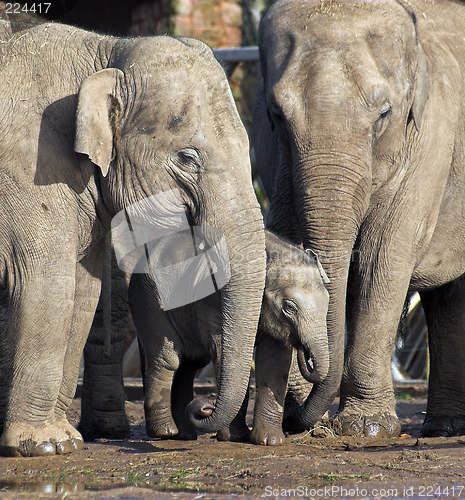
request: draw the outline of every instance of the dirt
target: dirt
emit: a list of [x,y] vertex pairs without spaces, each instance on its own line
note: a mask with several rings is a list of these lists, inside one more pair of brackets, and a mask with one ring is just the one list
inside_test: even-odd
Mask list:
[[[0,499],[27,498],[100,498],[143,499],[147,498],[218,499],[235,498],[239,495],[271,497],[338,498],[414,498],[465,497],[465,438],[418,438],[426,404],[425,396],[405,393],[397,402],[398,414],[402,423],[402,434],[400,438],[378,441],[359,439],[328,437],[311,437],[307,434],[287,436],[284,446],[266,447],[249,444],[217,442],[212,435],[200,435],[197,441],[151,440],[145,434],[142,401],[127,401],[127,411],[131,424],[131,438],[123,441],[98,441],[86,444],[83,450],[70,455],[41,458],[1,458],[0,463]],[[80,400],[76,398],[70,409],[69,416],[73,424],[78,424]]]

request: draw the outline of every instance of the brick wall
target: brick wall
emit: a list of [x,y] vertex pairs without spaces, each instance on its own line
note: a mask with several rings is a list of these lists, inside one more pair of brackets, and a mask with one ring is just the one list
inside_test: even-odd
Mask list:
[[148,35],[156,33],[166,32],[179,36],[186,36],[199,38],[213,48],[241,46],[242,38],[241,34],[242,24],[242,13],[241,0],[151,0],[136,6],[132,12],[132,25],[130,31],[130,35]]
[[242,8],[239,0],[218,0],[214,1],[200,0],[174,0],[172,4],[174,11],[174,16],[172,17],[173,31],[174,35],[187,36],[191,36],[199,38],[212,47],[232,47],[241,45]]

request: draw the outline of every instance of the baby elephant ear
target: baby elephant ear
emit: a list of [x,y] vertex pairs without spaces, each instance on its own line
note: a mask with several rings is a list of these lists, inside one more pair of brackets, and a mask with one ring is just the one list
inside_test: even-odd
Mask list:
[[76,118],[75,152],[87,155],[92,162],[100,167],[103,177],[107,175],[110,163],[114,158],[114,144],[115,134],[121,119],[122,103],[120,90],[124,75],[121,70],[114,68],[108,68],[91,75],[84,80],[79,91]]
[[314,259],[319,271],[325,285],[330,283],[330,281],[325,271],[322,266],[317,254],[312,250],[308,248],[309,249],[305,249],[305,252]]

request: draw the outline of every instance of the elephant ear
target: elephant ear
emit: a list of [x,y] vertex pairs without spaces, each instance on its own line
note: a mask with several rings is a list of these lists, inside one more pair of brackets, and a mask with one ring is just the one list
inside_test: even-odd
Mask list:
[[329,284],[330,280],[327,275],[321,263],[317,254],[312,250],[308,248],[304,251],[311,257],[312,257],[315,262],[325,285]]
[[427,61],[418,36],[417,23],[417,17],[413,8],[404,0],[396,0],[405,10],[411,18],[415,31],[417,54],[417,65],[414,76],[414,89],[413,93],[414,97],[411,109],[411,114],[418,132],[420,129],[420,124],[425,105],[428,98],[428,84]]
[[417,42],[417,66],[415,74],[414,91],[414,98],[411,109],[412,116],[417,130],[418,132],[420,129],[420,124],[422,116],[428,97],[428,77],[426,57],[419,41]]
[[115,68],[108,68],[92,74],[83,81],[78,96],[78,102],[76,116],[76,126],[75,151],[87,155],[92,162],[100,167],[103,176],[107,175],[110,163],[114,158],[114,139],[120,124],[122,108],[121,90],[121,83],[124,78],[123,72]]

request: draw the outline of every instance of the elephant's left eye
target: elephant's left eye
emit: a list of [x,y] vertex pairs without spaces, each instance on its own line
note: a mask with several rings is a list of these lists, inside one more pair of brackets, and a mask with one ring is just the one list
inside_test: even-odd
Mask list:
[[389,103],[385,103],[381,109],[379,113],[379,117],[378,120],[384,120],[390,117],[391,113],[391,106]]
[[283,121],[283,115],[282,111],[280,107],[277,103],[275,96],[272,94],[270,98],[270,101],[267,108],[267,114],[272,130],[274,130],[276,124],[281,124]]
[[374,125],[374,129],[373,134],[375,139],[378,139],[386,129],[389,122],[389,120],[392,111],[390,103],[385,103],[381,108],[377,119]]
[[177,152],[177,157],[178,161],[183,167],[192,169],[198,172],[201,167],[201,157],[199,153],[196,149],[192,148],[186,148]]
[[282,310],[285,315],[293,317],[297,316],[298,312],[298,307],[296,303],[292,300],[288,299],[284,299],[282,303]]

